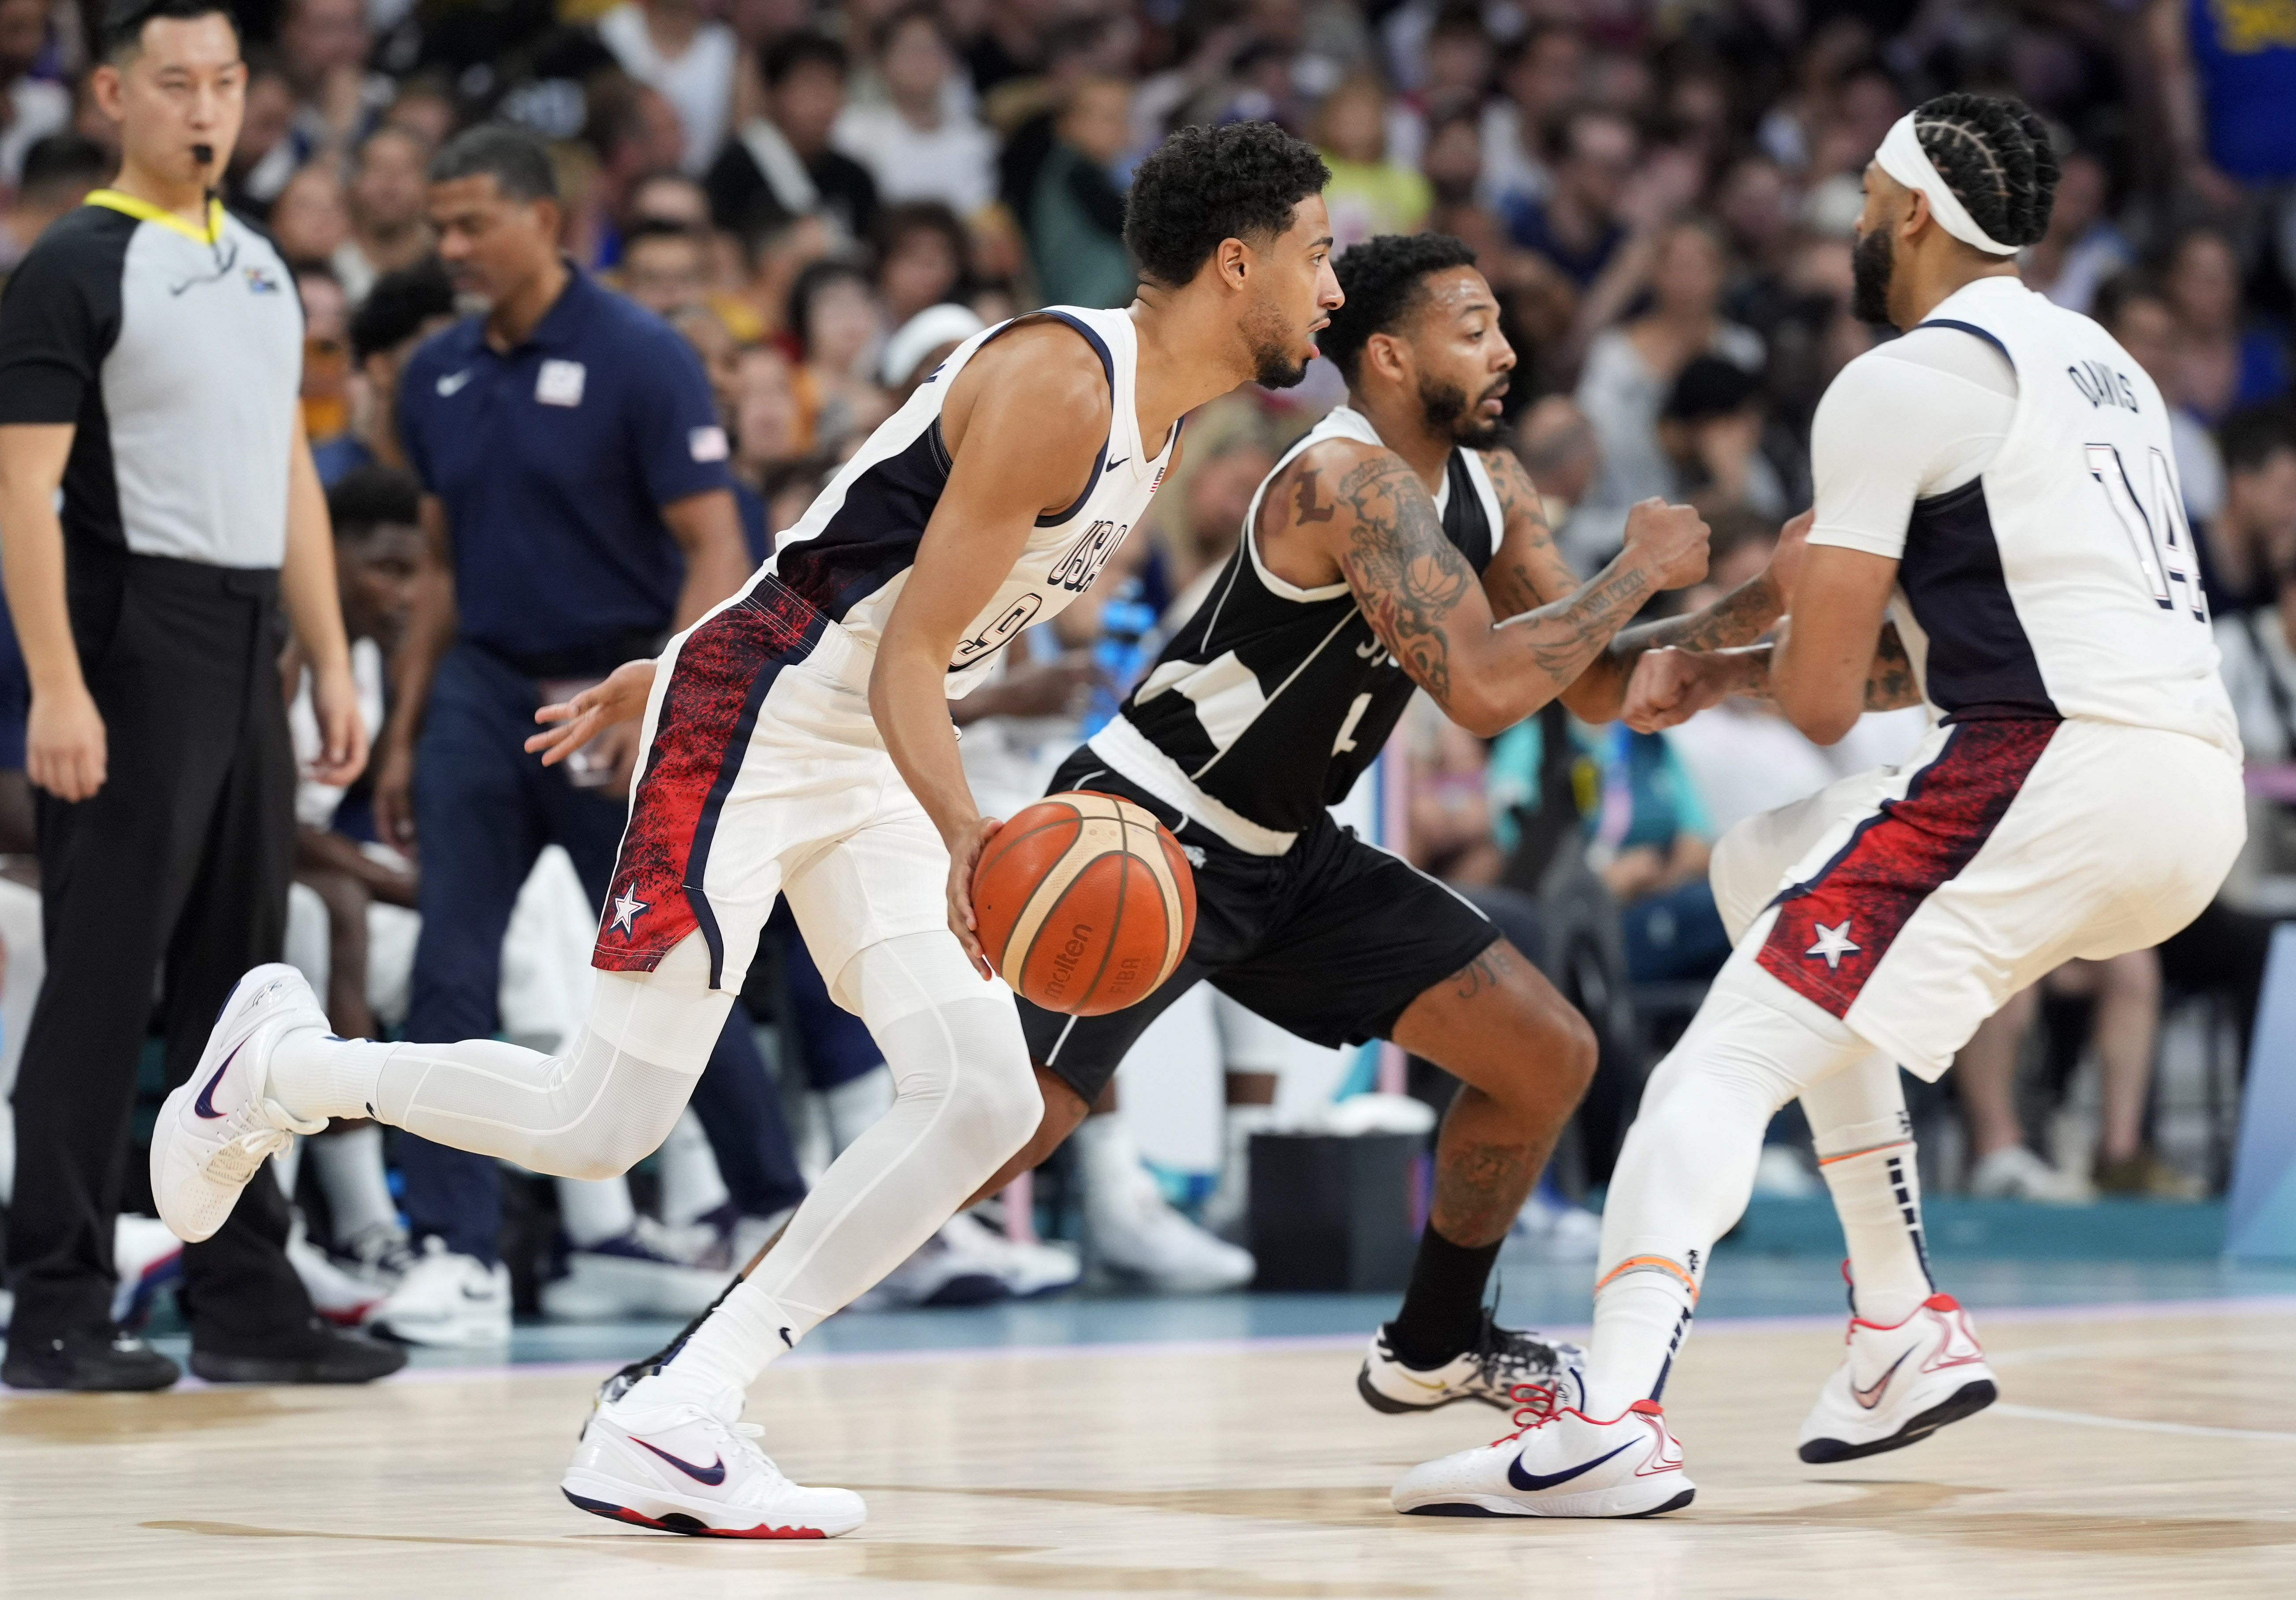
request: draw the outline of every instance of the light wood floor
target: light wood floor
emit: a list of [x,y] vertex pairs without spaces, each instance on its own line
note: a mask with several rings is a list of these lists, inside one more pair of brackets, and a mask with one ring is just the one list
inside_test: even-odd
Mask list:
[[1332,1596],[1969,1597],[2296,1595],[2296,1328],[2277,1307],[2101,1320],[1989,1318],[1982,1325],[2007,1391],[2003,1406],[1911,1450],[1841,1468],[1805,1469],[1791,1453],[1800,1413],[1838,1347],[1824,1332],[1708,1328],[1694,1341],[1669,1400],[1700,1495],[1689,1513],[1650,1522],[1570,1523],[1401,1519],[1386,1508],[1385,1486],[1407,1464],[1504,1432],[1498,1414],[1476,1407],[1399,1420],[1374,1415],[1352,1394],[1353,1354],[1334,1349],[915,1359],[783,1366],[761,1383],[750,1411],[791,1474],[864,1489],[873,1520],[833,1544],[744,1545],[628,1532],[570,1510],[554,1490],[590,1383],[563,1373],[436,1377],[355,1391],[200,1390],[152,1397],[17,1398],[0,1402],[0,1592],[10,1596]]

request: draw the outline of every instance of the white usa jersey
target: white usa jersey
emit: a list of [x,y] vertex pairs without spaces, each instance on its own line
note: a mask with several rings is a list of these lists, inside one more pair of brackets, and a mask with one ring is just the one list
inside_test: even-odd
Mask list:
[[2152,380],[2101,326],[2005,277],[1979,279],[1940,303],[1921,327],[1958,330],[1999,349],[2015,372],[2016,399],[1997,453],[1971,482],[1914,502],[1905,530],[1896,617],[1927,700],[1945,721],[2009,717],[2079,718],[2188,734],[2238,752],[2236,724],[2221,677],[2197,560],[2174,468],[2169,413]]
[[[1017,324],[1008,322],[968,339],[866,441],[778,544],[765,570],[872,652],[913,567],[918,546],[948,477],[952,461],[940,429],[941,411],[953,382],[980,349]],[[1152,458],[1139,438],[1136,391],[1137,348],[1132,319],[1123,311],[1050,307],[1038,314],[1069,324],[1092,345],[1109,379],[1112,405],[1110,431],[1078,499],[1063,510],[1038,517],[1020,557],[971,627],[949,663],[947,694],[959,699],[982,680],[998,651],[1024,628],[1055,616],[1086,589],[1139,519],[1164,477],[1181,429],[1177,423]]]

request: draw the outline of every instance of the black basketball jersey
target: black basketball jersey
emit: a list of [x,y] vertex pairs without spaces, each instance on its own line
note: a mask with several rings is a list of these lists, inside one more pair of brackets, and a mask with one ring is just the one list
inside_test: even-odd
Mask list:
[[[1183,626],[1110,724],[1090,742],[1107,765],[1235,845],[1257,854],[1278,854],[1327,807],[1343,799],[1393,729],[1414,690],[1414,682],[1378,641],[1345,581],[1306,590],[1288,583],[1261,564],[1254,531],[1267,485],[1302,451],[1333,437],[1381,443],[1362,414],[1340,406],[1290,450],[1255,495],[1238,549],[1193,617]],[[1438,500],[1444,534],[1480,574],[1493,555],[1503,521],[1486,468],[1475,451],[1456,449]]]

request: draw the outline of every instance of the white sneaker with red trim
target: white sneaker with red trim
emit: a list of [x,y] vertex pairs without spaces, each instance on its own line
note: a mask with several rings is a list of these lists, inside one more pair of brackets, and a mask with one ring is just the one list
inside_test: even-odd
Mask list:
[[1668,1428],[1658,1402],[1641,1399],[1608,1423],[1556,1406],[1553,1391],[1524,1384],[1518,1388],[1520,1432],[1488,1444],[1413,1467],[1394,1486],[1390,1500],[1398,1512],[1421,1515],[1632,1518],[1675,1511],[1691,1504],[1696,1489],[1685,1471],[1681,1448]]
[[[622,1399],[597,1404],[561,1487],[569,1502],[596,1515],[680,1534],[726,1538],[793,1539],[836,1538],[860,1526],[866,1516],[862,1497],[848,1489],[803,1487],[791,1482],[753,1441],[764,1430],[692,1405],[639,1407]],[[738,1415],[738,1397],[729,1393],[723,1409]]]
[[1998,1389],[1966,1311],[1949,1295],[1939,1292],[1897,1325],[1883,1325],[1853,1317],[1849,1325],[1844,1360],[1825,1383],[1801,1430],[1798,1455],[1807,1464],[1835,1463],[1903,1448],[1993,1403]]

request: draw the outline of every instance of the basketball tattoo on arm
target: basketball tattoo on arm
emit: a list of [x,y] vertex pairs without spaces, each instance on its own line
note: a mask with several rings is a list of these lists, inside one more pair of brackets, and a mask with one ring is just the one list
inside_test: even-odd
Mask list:
[[1337,488],[1339,501],[1354,513],[1349,541],[1339,559],[1372,627],[1388,650],[1438,702],[1448,705],[1452,685],[1449,614],[1476,585],[1474,570],[1444,534],[1431,497],[1415,473],[1398,455],[1381,451],[1344,474]]

